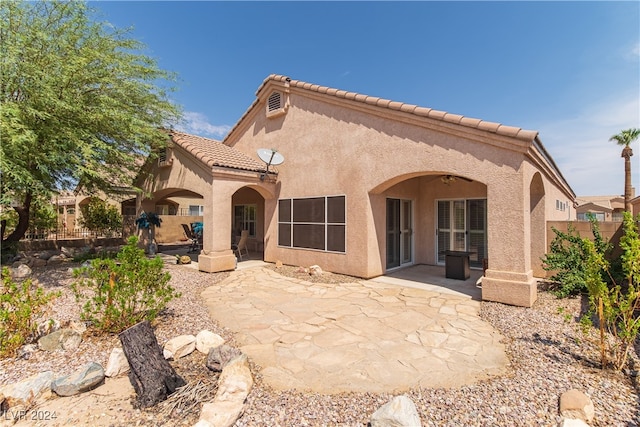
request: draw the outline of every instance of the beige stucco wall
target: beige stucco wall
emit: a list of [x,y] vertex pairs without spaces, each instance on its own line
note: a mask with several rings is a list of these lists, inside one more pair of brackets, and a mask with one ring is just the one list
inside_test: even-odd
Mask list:
[[[142,206],[149,206],[163,197],[176,196],[177,189],[185,189],[202,197],[204,207],[204,249],[200,258],[201,270],[216,271],[233,268],[230,250],[232,210],[235,204],[256,203],[259,213],[257,242],[264,240],[264,260],[295,265],[319,264],[325,270],[368,278],[386,273],[386,199],[393,198],[412,200],[413,207],[413,263],[436,264],[436,201],[440,199],[487,199],[488,268],[483,281],[483,298],[528,306],[536,299],[535,275],[540,272],[539,259],[546,242],[546,220],[575,216],[571,206],[572,192],[537,143],[452,123],[338,98],[299,88],[286,88],[284,84],[269,82],[258,92],[259,102],[248,111],[224,142],[257,160],[257,148],[275,148],[285,157],[284,163],[276,167],[277,178],[260,181],[258,173],[208,168],[176,146],[172,151],[173,166],[158,169],[156,174],[145,182],[145,188],[156,192],[154,199],[142,200]],[[279,199],[325,196],[346,195],[346,253],[335,253],[277,246],[277,203]],[[268,118],[263,103],[274,88],[286,93],[286,114]],[[556,200],[566,200],[571,210],[562,212],[556,210]],[[444,175],[462,177],[447,185],[440,178]]]
[[[265,248],[265,259],[269,261],[282,260],[287,263],[303,265],[318,264],[331,271],[371,277],[385,273],[385,198],[390,197],[414,200],[415,236],[415,263],[435,264],[435,219],[434,208],[436,199],[488,198],[488,244],[490,272],[498,280],[532,282],[532,248],[544,246],[546,231],[543,222],[545,218],[561,219],[555,211],[555,198],[569,199],[566,190],[557,189],[544,174],[539,174],[544,192],[536,221],[531,224],[531,182],[538,169],[527,158],[528,143],[502,136],[469,130],[449,123],[421,121],[409,114],[366,109],[357,103],[344,100],[336,102],[292,89],[289,95],[289,105],[286,115],[267,119],[262,103],[249,114],[226,142],[249,155],[259,148],[276,148],[286,159],[278,168],[279,198],[291,198],[345,194],[347,201],[347,253],[341,254],[277,247],[275,234]],[[471,179],[471,184],[461,179],[450,185],[443,184],[438,177],[449,174]],[[273,215],[267,218],[269,229],[277,230],[277,217]],[[274,211],[276,201],[267,201]],[[533,240],[543,243],[537,246],[531,244]],[[264,97],[272,91],[267,88]]]

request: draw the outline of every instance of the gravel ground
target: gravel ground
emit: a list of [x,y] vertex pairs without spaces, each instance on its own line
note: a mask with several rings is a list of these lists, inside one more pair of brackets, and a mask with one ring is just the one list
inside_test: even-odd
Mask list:
[[[591,426],[640,426],[640,387],[636,373],[640,364],[640,344],[632,356],[633,370],[622,373],[599,370],[596,364],[599,356],[578,329],[576,321],[585,306],[581,298],[559,300],[547,292],[540,291],[535,306],[529,309],[483,301],[480,316],[500,331],[505,338],[510,364],[507,375],[464,387],[445,389],[412,389],[406,393],[416,404],[424,426],[555,426],[560,421],[558,406],[560,394],[572,388],[581,390],[591,397],[595,405],[595,418]],[[353,393],[330,396],[310,393],[272,391],[256,374],[256,384],[248,399],[245,413],[237,422],[236,426],[366,426],[371,414],[380,406],[392,398],[393,394]],[[230,345],[235,345],[231,331],[221,328],[209,317],[200,295],[205,288],[224,279],[229,273],[206,274],[184,266],[166,265],[172,276],[171,283],[183,296],[169,304],[169,309],[155,323],[156,336],[161,344],[171,337],[182,334],[195,334],[204,328],[223,336]],[[117,336],[102,336],[88,335],[75,352],[34,353],[29,359],[6,359],[0,361],[0,384],[11,383],[45,370],[65,374],[91,361],[99,362],[105,366],[111,349],[120,344]],[[67,272],[70,264],[55,268],[34,270],[34,276],[49,290],[59,290],[63,293],[51,306],[48,315],[63,322],[78,319],[79,311],[68,286],[72,280]],[[141,410],[129,406],[120,410],[120,416],[110,425],[123,426],[193,425],[199,417],[196,410],[167,419],[165,407],[159,404],[156,408]],[[206,369],[202,369],[203,356],[190,356],[173,363],[177,372],[190,382],[207,377]],[[354,281],[350,277],[325,273],[319,277],[311,277],[292,267],[277,269],[282,275],[332,283]]]

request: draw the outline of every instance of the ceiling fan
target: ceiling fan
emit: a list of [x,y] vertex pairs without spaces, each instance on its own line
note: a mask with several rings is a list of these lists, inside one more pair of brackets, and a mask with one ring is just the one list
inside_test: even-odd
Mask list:
[[473,180],[468,178],[463,177],[454,175],[442,175],[441,174],[440,179],[444,184],[448,185],[454,182],[458,179],[460,179],[464,180],[468,182],[473,182]]

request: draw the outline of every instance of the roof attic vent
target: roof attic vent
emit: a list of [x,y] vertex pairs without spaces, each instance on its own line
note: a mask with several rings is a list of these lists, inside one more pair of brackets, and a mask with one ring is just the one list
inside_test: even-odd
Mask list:
[[278,92],[274,92],[269,96],[268,101],[268,110],[269,112],[273,112],[281,108],[282,108],[282,97],[280,93]]
[[286,113],[286,108],[285,95],[282,93],[277,91],[273,91],[267,100],[267,117],[271,118],[279,116]]

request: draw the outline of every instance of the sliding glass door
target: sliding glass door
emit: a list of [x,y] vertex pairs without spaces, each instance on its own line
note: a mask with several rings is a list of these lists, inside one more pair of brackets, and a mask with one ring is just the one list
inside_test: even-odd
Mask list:
[[386,253],[387,263],[386,268],[389,269],[413,263],[413,219],[412,204],[411,200],[391,199],[387,199],[386,216]]
[[486,222],[486,199],[474,199],[470,200],[437,200],[437,246],[436,250],[438,263],[444,263],[445,257],[443,251],[451,250],[472,252],[470,259],[471,266],[482,267],[482,263],[487,253]]

